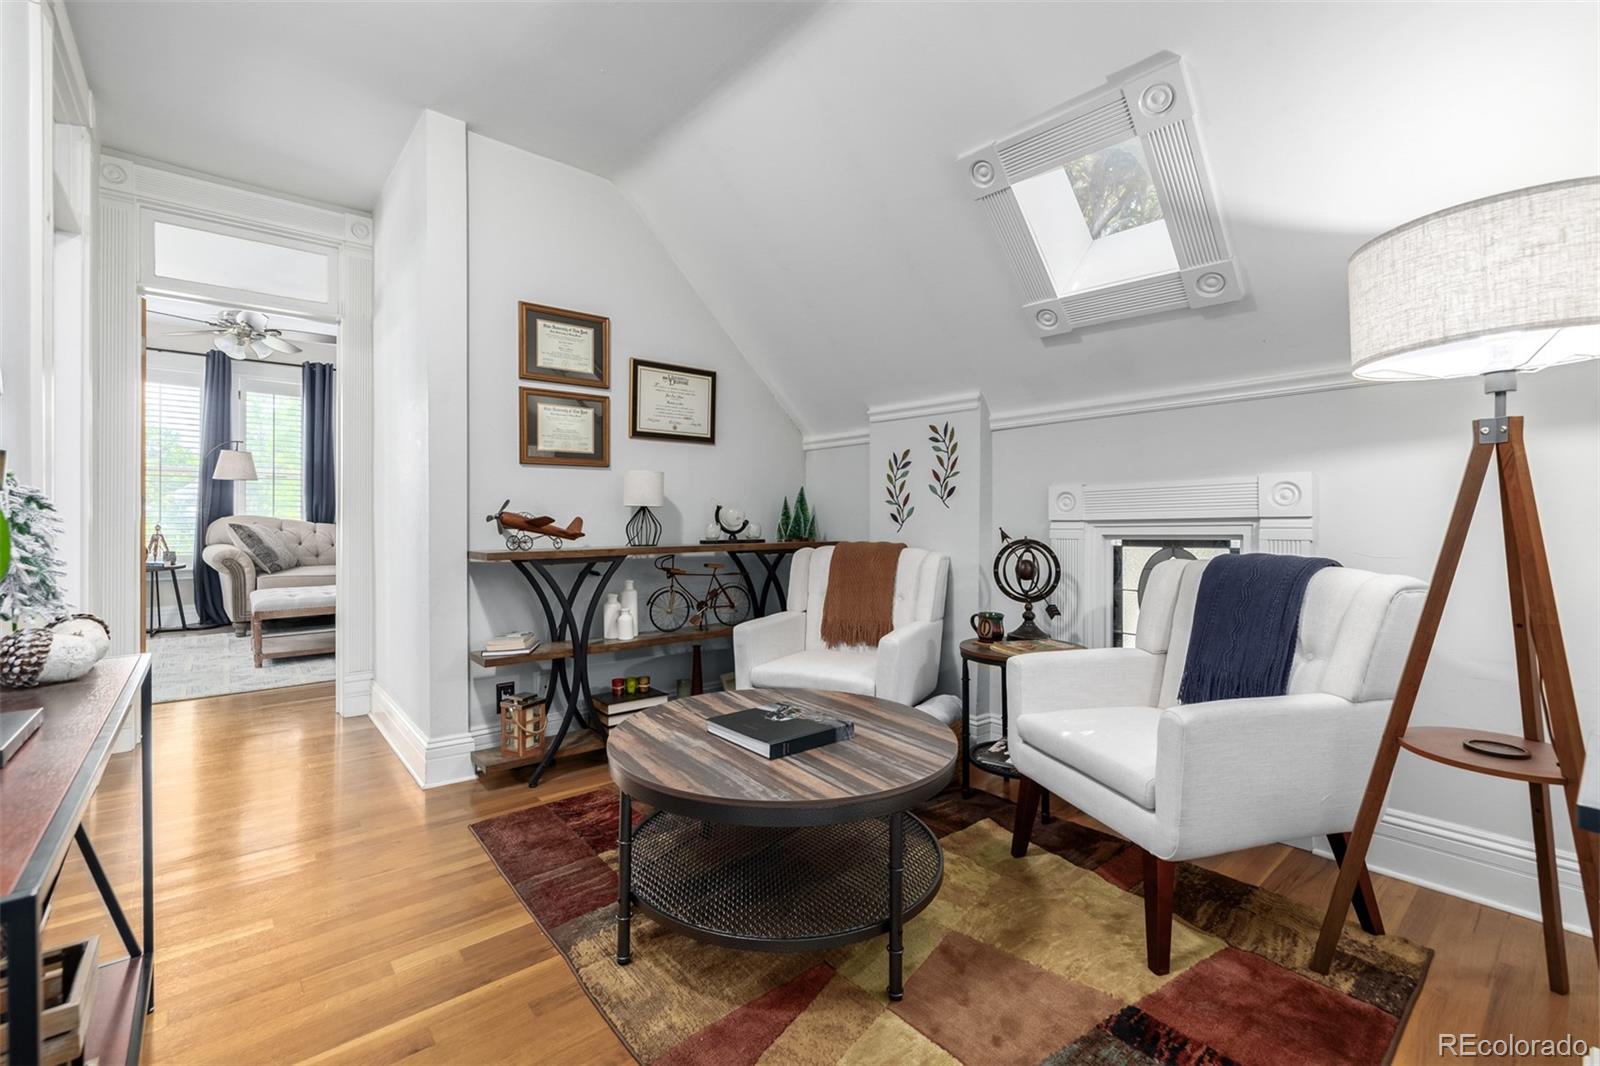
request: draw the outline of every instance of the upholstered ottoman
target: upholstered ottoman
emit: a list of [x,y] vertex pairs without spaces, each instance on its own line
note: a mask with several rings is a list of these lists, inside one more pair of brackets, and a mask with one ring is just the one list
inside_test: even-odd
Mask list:
[[332,585],[259,588],[250,593],[250,623],[255,667],[261,667],[265,659],[325,654],[335,652],[335,635],[332,626],[282,630],[264,629],[264,624],[284,620],[326,616],[331,620],[336,613],[336,591]]

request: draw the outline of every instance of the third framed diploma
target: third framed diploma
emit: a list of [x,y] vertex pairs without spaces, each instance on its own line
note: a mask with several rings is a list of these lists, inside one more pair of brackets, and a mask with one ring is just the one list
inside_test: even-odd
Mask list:
[[637,359],[630,360],[631,393],[629,437],[685,441],[715,444],[716,375],[714,371]]

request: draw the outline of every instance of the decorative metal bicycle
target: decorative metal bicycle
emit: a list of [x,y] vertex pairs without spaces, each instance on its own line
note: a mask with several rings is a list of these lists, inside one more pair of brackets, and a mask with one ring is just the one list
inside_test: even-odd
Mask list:
[[[708,614],[724,626],[733,626],[746,619],[751,613],[750,593],[742,585],[723,582],[718,572],[725,564],[707,563],[704,570],[697,573],[676,567],[674,554],[656,558],[654,566],[668,577],[668,585],[651,594],[647,601],[649,619],[655,630],[665,632],[674,631],[690,624],[705,629]],[[680,578],[692,575],[709,577],[704,596],[696,597]]]

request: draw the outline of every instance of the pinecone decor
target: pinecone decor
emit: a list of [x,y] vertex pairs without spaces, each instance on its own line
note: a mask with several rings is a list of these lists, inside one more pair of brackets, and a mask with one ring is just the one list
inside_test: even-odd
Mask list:
[[109,628],[104,621],[90,614],[75,614],[58,619],[48,626],[18,630],[0,639],[0,688],[26,688],[76,679],[87,673],[108,651],[110,642]]

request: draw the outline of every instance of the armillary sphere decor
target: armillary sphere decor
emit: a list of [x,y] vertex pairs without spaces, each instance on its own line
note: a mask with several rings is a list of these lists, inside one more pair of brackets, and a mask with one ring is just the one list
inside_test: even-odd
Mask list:
[[[997,587],[1005,596],[1024,605],[1022,623],[1007,635],[1008,640],[1047,640],[1050,635],[1036,624],[1033,604],[1047,600],[1057,587],[1060,579],[1060,563],[1054,552],[1043,542],[1027,537],[1013,539],[1001,528],[1003,546],[995,558],[994,575]],[[1046,616],[1054,620],[1061,611],[1053,604],[1046,604]]]

